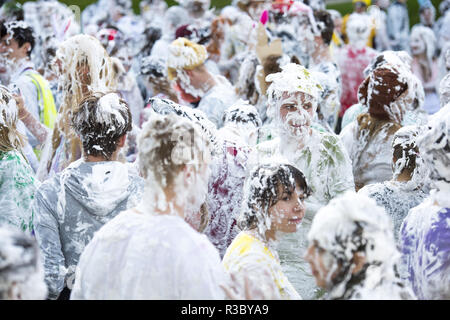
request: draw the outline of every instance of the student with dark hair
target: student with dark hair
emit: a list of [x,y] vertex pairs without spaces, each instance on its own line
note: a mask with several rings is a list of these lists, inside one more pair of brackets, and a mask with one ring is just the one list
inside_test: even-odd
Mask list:
[[337,300],[403,300],[415,298],[411,288],[400,279],[397,270],[400,260],[400,253],[396,248],[392,228],[392,222],[382,207],[377,206],[374,200],[366,196],[349,191],[343,195],[334,199],[326,206],[320,209],[315,217],[308,235],[309,247],[305,257],[309,262],[317,284],[327,291],[326,299]]
[[38,190],[33,203],[36,236],[43,254],[46,280],[50,299],[56,299],[66,287],[60,298],[67,298],[73,283],[75,270],[80,255],[97,230],[120,212],[134,206],[140,198],[143,187],[143,179],[131,173],[126,164],[118,161],[119,150],[124,146],[127,134],[131,129],[132,121],[130,112],[126,102],[114,93],[107,94],[95,94],[85,97],[71,116],[71,124],[81,141],[83,152],[82,158],[74,162],[64,170],[44,182]]
[[338,113],[340,109],[340,98],[342,89],[341,82],[341,72],[332,55],[330,49],[330,44],[332,39],[334,28],[334,23],[330,13],[323,10],[314,11],[314,16],[321,35],[316,35],[314,39],[315,43],[310,62],[310,69],[324,74],[323,79],[321,79],[321,83],[324,88],[321,94],[317,111],[318,113],[319,122],[330,131],[334,133],[337,123],[338,117]]
[[419,137],[417,142],[425,162],[430,168],[430,176],[432,189],[429,196],[419,205],[411,209],[401,225],[400,232],[401,249],[403,256],[403,261],[407,276],[418,299],[425,300],[450,300],[450,199],[449,195],[450,185],[450,103],[431,116],[426,129]]
[[145,123],[138,140],[139,158],[139,170],[145,179],[144,195],[141,202],[136,206],[123,211],[101,228],[95,235],[82,254],[77,268],[75,285],[71,296],[72,300],[121,300],[164,299],[169,300],[224,299],[225,294],[219,285],[227,285],[228,280],[221,264],[219,254],[205,236],[199,233],[202,227],[201,208],[207,194],[209,170],[208,168],[210,149],[209,139],[195,121],[174,114],[162,115],[155,114]]
[[[25,107],[34,118],[38,120],[48,128],[52,129],[56,116],[56,109],[52,92],[48,83],[38,72],[34,70],[34,64],[31,59],[31,53],[35,45],[35,37],[32,28],[22,21],[12,21],[8,22],[0,23],[0,80],[3,85],[15,85],[23,98]],[[38,160],[41,149],[41,143],[38,138],[33,135],[32,131],[21,122],[19,122],[18,128],[20,132],[28,137],[28,141],[24,148],[25,155],[34,170],[37,171],[38,167]]]
[[293,166],[286,164],[264,164],[255,168],[248,177],[244,186],[244,198],[240,215],[238,219],[238,225],[241,231],[228,248],[222,262],[229,273],[246,275],[251,283],[249,288],[258,287],[264,290],[276,287],[279,299],[302,299],[294,288],[282,270],[278,254],[274,247],[275,241],[279,239],[281,233],[295,233],[305,214],[305,206],[304,201],[311,193],[303,173]]
[[359,192],[364,194],[376,200],[378,205],[384,207],[386,211],[392,218],[394,225],[394,235],[397,240],[399,236],[400,227],[409,210],[420,204],[427,196],[427,191],[428,187],[426,181],[429,172],[423,161],[418,148],[416,140],[421,131],[420,127],[412,126],[407,126],[398,130],[394,135],[392,150],[392,158],[393,178],[389,181],[365,186]]

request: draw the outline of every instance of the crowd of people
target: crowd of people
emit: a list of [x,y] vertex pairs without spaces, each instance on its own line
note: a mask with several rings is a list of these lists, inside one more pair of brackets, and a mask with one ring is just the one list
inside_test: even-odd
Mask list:
[[288,299],[450,299],[450,55],[450,0],[440,2],[440,18],[436,21],[436,9],[429,0],[419,0],[420,22],[410,28],[407,0],[353,0],[354,11],[344,16],[326,8],[325,0],[236,0],[222,9],[211,8],[210,0],[180,0],[171,8],[162,0],[142,0],[138,16],[132,10],[132,0],[99,0],[80,12],[55,0],[40,0],[27,2],[1,1],[0,15],[0,299]]

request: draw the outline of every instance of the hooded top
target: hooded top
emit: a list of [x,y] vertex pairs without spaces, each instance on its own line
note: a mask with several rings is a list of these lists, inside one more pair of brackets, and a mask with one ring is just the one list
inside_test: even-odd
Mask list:
[[450,203],[449,199],[450,179],[449,165],[450,161],[450,105],[446,104],[437,114],[433,115],[429,124],[430,129],[417,140],[424,158],[430,165],[432,182],[436,189],[431,191],[430,196],[420,205],[410,210],[401,227],[402,252],[407,271],[408,277],[412,284],[413,288],[419,299],[450,299]]
[[358,190],[366,185],[390,180],[392,176],[392,159],[391,148],[394,135],[401,125],[407,104],[412,104],[415,97],[414,90],[408,90],[408,73],[400,72],[396,68],[386,64],[374,70],[359,87],[359,99],[361,104],[368,106],[368,113],[359,115],[356,121],[350,124],[343,129],[340,135],[352,161],[355,184]]
[[191,300],[204,299],[215,299],[224,300],[225,294],[220,285],[226,285],[228,280],[226,273],[221,265],[218,253],[205,236],[198,233],[181,218],[172,214],[161,215],[150,212],[142,212],[134,210],[128,210],[121,213],[105,225],[98,231],[81,256],[77,270],[75,283],[71,298],[75,300],[82,299],[128,299],[137,300],[142,299]]
[[96,162],[85,162],[80,159],[72,164],[63,171],[43,183],[36,193],[33,209],[35,216],[36,237],[43,255],[46,279],[49,290],[49,298],[53,299],[57,297],[64,287],[72,288],[74,272],[80,255],[97,230],[120,212],[138,204],[144,184],[143,179],[130,173],[126,165],[116,161]]
[[374,70],[365,80],[360,86],[358,92],[358,98],[361,103],[369,107],[369,114],[376,119],[393,121],[401,123],[405,110],[405,103],[402,99],[405,95],[409,93],[407,80],[395,69],[391,67],[382,67]]

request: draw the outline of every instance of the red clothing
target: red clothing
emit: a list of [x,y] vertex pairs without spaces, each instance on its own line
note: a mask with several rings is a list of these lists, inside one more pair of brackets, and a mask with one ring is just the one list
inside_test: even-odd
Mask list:
[[337,52],[337,60],[341,73],[342,84],[341,105],[341,110],[338,116],[342,117],[347,109],[358,102],[357,94],[359,86],[365,78],[363,73],[365,69],[376,55],[376,51],[369,47],[365,47],[361,49],[356,49],[350,45],[346,45]]

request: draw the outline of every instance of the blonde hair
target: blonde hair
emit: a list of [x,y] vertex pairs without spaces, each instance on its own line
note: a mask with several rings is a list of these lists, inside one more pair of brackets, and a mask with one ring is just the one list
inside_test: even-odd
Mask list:
[[196,171],[198,171],[203,158],[210,153],[209,145],[209,141],[194,123],[180,116],[173,114],[162,116],[157,114],[153,114],[151,119],[144,126],[138,139],[139,161],[139,169],[142,175],[147,179],[153,179],[164,187],[172,185],[175,179],[184,166],[191,164],[195,166]]
[[0,152],[7,152],[13,150],[20,150],[24,144],[24,136],[16,129],[18,118],[18,111],[15,100],[10,91],[4,86],[0,85]]
[[117,77],[120,72],[120,66],[111,58],[98,40],[92,36],[81,34],[69,38],[61,43],[56,53],[56,61],[60,61],[60,79],[59,88],[63,93],[62,103],[59,109],[58,119],[55,126],[52,139],[52,151],[50,161],[46,166],[49,166],[61,141],[61,134],[65,137],[70,148],[70,159],[66,159],[65,167],[70,163],[76,160],[80,154],[80,142],[70,125],[71,116],[76,110],[84,98],[96,92],[108,92],[115,91],[117,86]]

